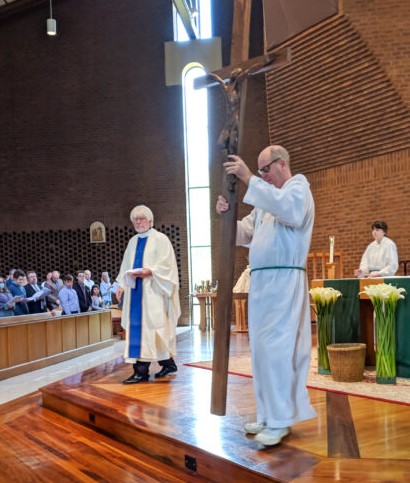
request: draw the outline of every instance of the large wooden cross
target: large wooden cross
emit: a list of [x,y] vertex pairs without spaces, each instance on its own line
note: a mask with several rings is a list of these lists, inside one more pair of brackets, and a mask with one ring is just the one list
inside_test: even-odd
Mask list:
[[[218,71],[196,80],[194,84],[196,88],[209,87],[216,85],[222,86],[225,92],[227,104],[226,122],[218,140],[218,145],[224,154],[240,154],[246,100],[247,80],[249,76],[265,72],[282,66],[290,61],[290,52],[287,48],[278,53],[248,59],[251,10],[252,0],[235,0],[231,49],[231,65]],[[223,182],[223,194],[230,206],[230,210],[221,217],[221,241],[218,265],[218,300],[216,305],[213,368],[212,374],[211,413],[218,415],[225,415],[226,411],[227,384],[231,322],[232,294],[235,255],[237,210],[236,177],[232,175],[225,175]]]

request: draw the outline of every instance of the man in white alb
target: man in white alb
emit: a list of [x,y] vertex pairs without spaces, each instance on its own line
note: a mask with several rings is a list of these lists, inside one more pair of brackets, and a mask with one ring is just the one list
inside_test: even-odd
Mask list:
[[[289,432],[289,427],[294,423],[315,417],[315,412],[311,406],[306,386],[311,354],[311,325],[309,307],[308,281],[305,269],[314,221],[314,202],[307,179],[302,175],[292,176],[289,161],[289,154],[283,147],[275,145],[265,148],[258,156],[258,171],[261,177],[254,176],[242,159],[235,155],[229,155],[230,161],[224,163],[226,172],[235,175],[248,186],[243,202],[254,207],[250,214],[237,223],[237,245],[250,245],[249,257],[251,276],[248,304],[248,317],[250,346],[257,411],[257,421],[245,425],[246,433],[256,434],[255,441],[267,446],[278,444]],[[224,197],[218,196],[216,211],[221,214],[230,208]]]

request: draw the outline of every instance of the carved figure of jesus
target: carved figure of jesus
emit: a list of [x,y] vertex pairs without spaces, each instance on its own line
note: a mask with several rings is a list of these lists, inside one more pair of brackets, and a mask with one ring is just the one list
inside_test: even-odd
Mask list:
[[248,73],[249,69],[235,68],[231,73],[229,79],[225,82],[222,78],[215,74],[212,73],[208,74],[223,87],[226,97],[227,108],[226,109],[226,119],[224,127],[218,139],[217,144],[225,156],[228,154],[237,154],[238,144],[239,125],[240,103],[240,93],[241,83]]

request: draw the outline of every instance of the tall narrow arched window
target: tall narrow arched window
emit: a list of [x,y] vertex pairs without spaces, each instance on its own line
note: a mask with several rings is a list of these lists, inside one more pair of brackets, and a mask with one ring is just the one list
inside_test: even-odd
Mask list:
[[[182,82],[183,86],[184,100],[185,152],[186,182],[188,245],[190,280],[190,292],[194,291],[194,286],[204,280],[211,280],[212,274],[210,220],[209,156],[208,143],[208,120],[207,93],[206,89],[195,90],[193,86],[194,79],[205,75],[204,69],[198,63],[191,63],[184,69]],[[195,325],[199,320],[198,307],[194,305],[193,316]]]
[[[191,294],[194,290],[195,286],[205,280],[211,280],[212,274],[210,219],[209,159],[208,148],[208,120],[207,89],[195,90],[193,84],[195,78],[207,74],[197,59],[193,58],[191,63],[185,66],[182,73],[184,124],[187,214],[188,250],[189,276],[189,287]],[[195,11],[195,22],[198,34],[198,39],[207,39],[212,37],[211,16],[211,0],[190,0],[187,4],[193,16]],[[189,40],[182,21],[174,6],[174,41],[182,43]],[[199,324],[199,309],[194,300],[192,324]]]

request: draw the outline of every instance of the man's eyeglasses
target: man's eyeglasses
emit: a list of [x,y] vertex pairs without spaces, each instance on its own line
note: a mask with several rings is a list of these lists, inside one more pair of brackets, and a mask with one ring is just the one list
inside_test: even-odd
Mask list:
[[276,158],[269,163],[263,167],[258,169],[257,172],[258,170],[259,175],[262,175],[263,173],[267,174],[270,170],[271,165],[275,162],[279,161],[282,158]]

